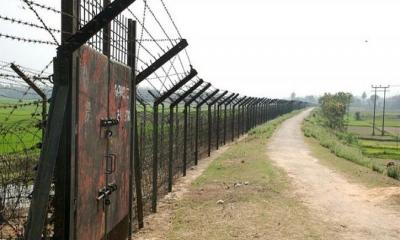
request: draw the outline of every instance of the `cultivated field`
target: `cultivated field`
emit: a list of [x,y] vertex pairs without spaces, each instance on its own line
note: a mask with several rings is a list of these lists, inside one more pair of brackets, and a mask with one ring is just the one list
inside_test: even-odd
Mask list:
[[383,119],[381,114],[376,114],[375,133],[373,136],[373,113],[366,111],[353,111],[350,112],[348,119],[348,132],[354,134],[358,137],[360,145],[364,155],[376,159],[383,159],[384,164],[387,164],[388,160],[400,160],[400,146],[399,142],[400,138],[400,112],[393,111],[385,113],[385,128],[382,136],[382,125]]

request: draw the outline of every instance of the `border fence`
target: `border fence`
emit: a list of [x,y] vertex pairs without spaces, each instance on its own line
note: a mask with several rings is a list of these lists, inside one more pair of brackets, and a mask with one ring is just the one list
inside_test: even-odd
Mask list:
[[[163,0],[150,4],[145,0],[61,0],[61,10],[34,1],[20,0],[34,13],[39,22],[27,26],[43,28],[51,38],[50,42],[28,39],[3,33],[0,36],[8,40],[25,39],[25,44],[36,43],[57,46],[55,59],[40,72],[9,62],[1,62],[0,73],[1,100],[0,105],[1,122],[0,127],[0,239],[126,239],[144,225],[144,216],[156,212],[159,198],[172,191],[174,180],[186,175],[188,170],[220,147],[238,138],[254,127],[284,114],[308,106],[303,102],[246,96],[218,89],[198,76],[187,51],[188,42],[183,38]],[[62,20],[60,29],[49,28],[41,17],[41,11],[57,14]],[[11,23],[27,25],[21,20],[15,20]],[[9,21],[13,18],[0,16],[0,20]],[[48,72],[52,63],[54,72]]]

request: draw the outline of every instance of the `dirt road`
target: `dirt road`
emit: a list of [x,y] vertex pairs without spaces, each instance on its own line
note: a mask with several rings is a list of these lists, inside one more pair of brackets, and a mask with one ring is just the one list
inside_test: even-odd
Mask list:
[[385,194],[389,192],[400,192],[398,187],[389,188],[369,189],[363,186],[357,184],[349,183],[345,177],[323,165],[315,158],[311,155],[307,144],[304,140],[303,134],[301,130],[301,125],[302,121],[310,111],[306,111],[284,122],[271,139],[267,147],[267,154],[278,166],[284,169],[292,180],[296,190],[296,194],[311,210],[320,219],[334,227],[342,239],[400,239],[400,212],[394,209],[388,207],[381,201],[385,199]]

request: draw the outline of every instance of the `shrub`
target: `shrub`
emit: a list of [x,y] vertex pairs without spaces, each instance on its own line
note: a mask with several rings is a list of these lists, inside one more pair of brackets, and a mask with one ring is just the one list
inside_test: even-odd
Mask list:
[[387,171],[387,175],[392,178],[399,180],[400,180],[400,166],[392,166],[388,167]]
[[360,121],[361,119],[361,113],[360,112],[356,112],[355,115],[355,120]]
[[324,96],[319,99],[320,106],[321,108],[321,112],[325,119],[328,126],[333,129],[344,129],[344,117],[347,111],[347,109],[351,101],[352,97],[353,96],[349,93],[340,92],[333,95],[331,94],[325,93]]
[[372,170],[376,172],[381,173],[381,174],[384,173],[384,169],[381,167],[377,165],[373,164],[372,165]]

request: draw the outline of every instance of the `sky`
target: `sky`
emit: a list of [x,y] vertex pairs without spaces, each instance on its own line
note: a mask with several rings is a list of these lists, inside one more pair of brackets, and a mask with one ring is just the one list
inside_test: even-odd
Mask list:
[[[288,98],[293,91],[297,96],[320,95],[326,92],[348,91],[360,96],[364,91],[371,95],[371,84],[400,86],[400,1],[396,0],[249,0],[245,1],[231,0],[165,0],[182,34],[189,42],[189,51],[193,65],[199,72],[202,78],[219,88],[251,96]],[[53,52],[40,49],[10,48],[4,39],[0,39],[0,58],[9,60],[16,59],[32,66],[39,63],[43,66],[51,59]],[[15,15],[21,14],[22,10],[14,5],[17,0],[8,0],[5,8],[0,9],[0,14]],[[400,87],[392,87],[389,95],[400,94]],[[0,21],[0,32],[11,30]],[[54,3],[55,0],[40,0],[44,3]]]

